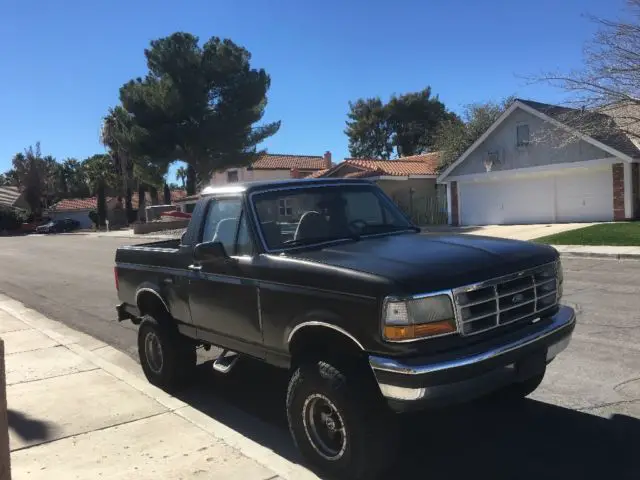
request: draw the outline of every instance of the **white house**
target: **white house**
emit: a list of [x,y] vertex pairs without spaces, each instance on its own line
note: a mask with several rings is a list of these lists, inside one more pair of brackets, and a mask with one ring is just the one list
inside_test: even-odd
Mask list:
[[[327,151],[324,155],[320,156],[280,154],[266,154],[259,157],[251,166],[245,167],[230,168],[213,174],[210,181],[210,186],[221,186],[241,182],[247,182],[265,180],[274,180],[294,178],[304,178],[327,170],[333,166],[331,152]],[[185,198],[175,203],[180,211],[187,212],[192,211],[200,196],[196,194]]]
[[[620,131],[601,135],[586,135],[568,126],[566,120],[571,113],[579,111],[553,105],[517,99],[466,152],[439,175],[437,181],[447,185],[449,223],[456,225],[516,224],[607,221],[637,218],[640,214],[640,149],[636,142]],[[571,141],[560,141],[567,133],[572,137]]]
[[263,180],[274,180],[292,178],[304,178],[316,172],[326,169],[331,168],[332,164],[331,152],[327,151],[323,156],[296,155],[282,154],[266,154],[257,159],[250,167],[232,168],[213,174],[211,180],[210,185],[215,186],[225,185],[230,183],[256,181]]

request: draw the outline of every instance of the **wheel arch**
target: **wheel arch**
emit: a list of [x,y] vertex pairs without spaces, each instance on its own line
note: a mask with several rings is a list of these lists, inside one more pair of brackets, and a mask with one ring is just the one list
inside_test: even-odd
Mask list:
[[328,322],[317,320],[301,322],[293,328],[287,337],[287,346],[291,359],[291,365],[295,366],[305,359],[318,359],[328,355],[333,356],[346,356],[359,358],[365,356],[365,349],[361,342],[352,334],[340,327]]
[[150,315],[158,321],[171,315],[170,309],[168,304],[156,286],[152,284],[144,283],[136,290],[135,301],[141,316]]

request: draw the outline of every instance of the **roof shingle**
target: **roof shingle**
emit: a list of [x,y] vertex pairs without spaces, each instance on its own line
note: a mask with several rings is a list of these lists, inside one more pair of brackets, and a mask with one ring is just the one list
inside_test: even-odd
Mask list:
[[[365,170],[376,172],[380,175],[397,176],[422,175],[436,175],[440,159],[440,152],[429,153],[405,157],[394,160],[360,159],[352,158],[345,159],[344,163]],[[337,170],[336,166],[333,170]],[[355,175],[351,174],[352,178]]]
[[253,169],[285,169],[290,170],[296,168],[302,170],[321,170],[327,167],[325,159],[321,156],[294,155],[278,154],[265,154],[253,163]]
[[9,206],[13,206],[20,196],[20,192],[18,188],[13,186],[2,186],[0,189],[0,205]]
[[[640,157],[640,150],[631,139],[620,127],[616,114],[615,108],[605,109],[603,113],[590,110],[582,110],[523,99],[516,100],[575,130],[596,140],[603,144],[631,157]],[[635,112],[636,119],[640,114]]]

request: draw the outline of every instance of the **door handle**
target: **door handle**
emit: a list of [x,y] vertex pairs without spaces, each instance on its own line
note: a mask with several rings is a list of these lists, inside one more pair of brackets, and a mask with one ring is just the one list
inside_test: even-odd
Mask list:
[[168,284],[172,284],[174,283],[172,278],[167,278],[163,280],[163,283]]
[[202,266],[200,265],[190,265],[189,264],[188,269],[196,271],[200,271],[202,268]]

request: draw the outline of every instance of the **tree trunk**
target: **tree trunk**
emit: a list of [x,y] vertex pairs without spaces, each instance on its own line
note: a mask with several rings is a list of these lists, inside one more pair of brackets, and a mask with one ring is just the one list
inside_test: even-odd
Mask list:
[[105,187],[104,180],[100,179],[98,187],[97,196],[97,212],[99,219],[99,226],[102,227],[106,224],[107,214],[106,198],[105,191]]
[[171,192],[169,187],[165,182],[164,187],[164,204],[166,205],[170,205],[171,203]]
[[133,215],[132,198],[132,191],[130,187],[129,186],[126,190],[125,202],[125,206],[127,221],[129,223],[133,222],[135,219]]
[[187,169],[187,174],[186,189],[187,195],[195,195],[196,191],[197,176],[195,168],[192,165],[188,164]]
[[145,202],[145,187],[141,184],[140,183],[138,190],[138,198],[139,202],[138,213],[138,220],[142,222],[146,221]]

